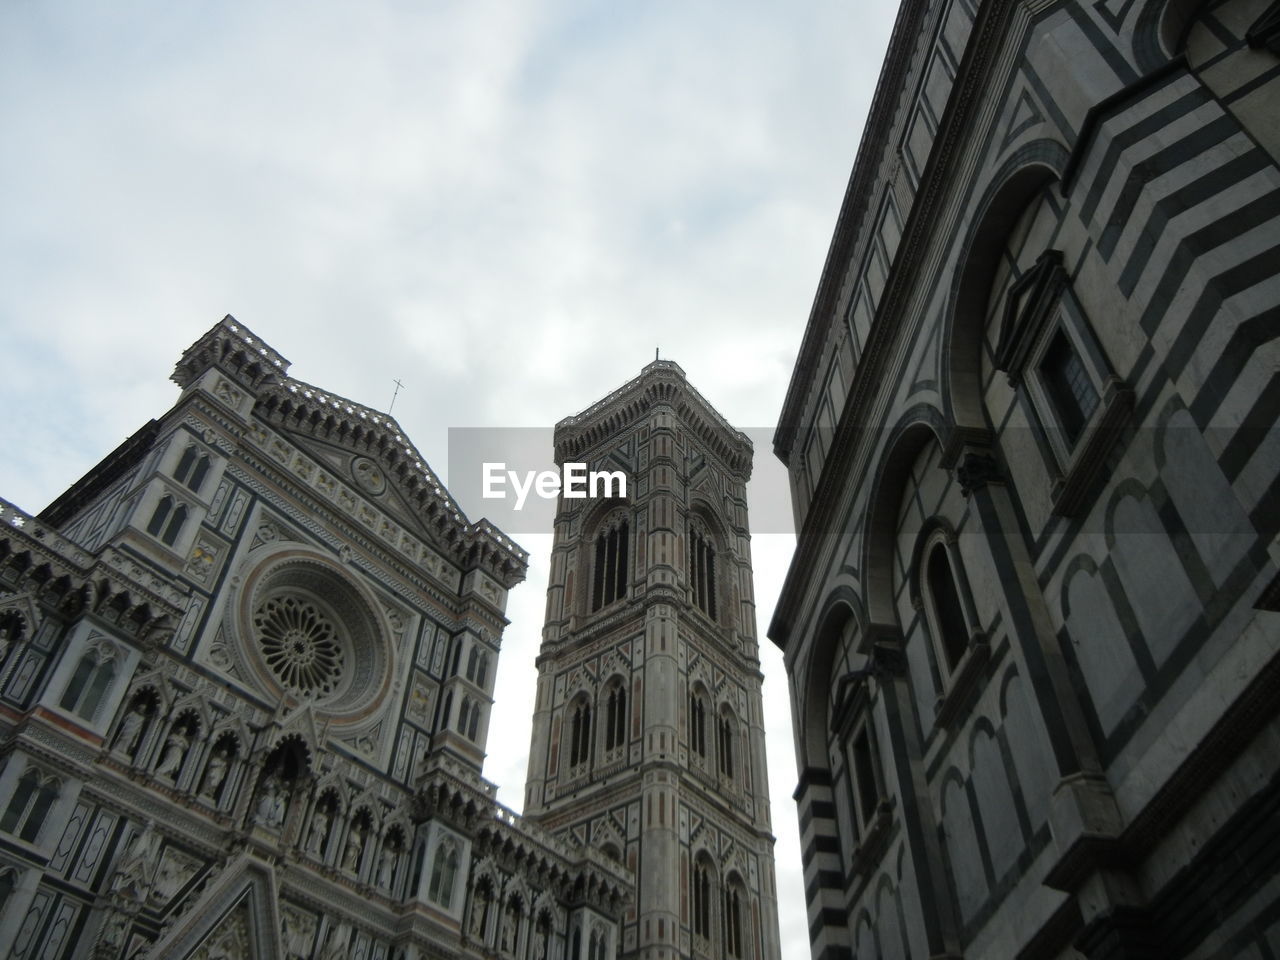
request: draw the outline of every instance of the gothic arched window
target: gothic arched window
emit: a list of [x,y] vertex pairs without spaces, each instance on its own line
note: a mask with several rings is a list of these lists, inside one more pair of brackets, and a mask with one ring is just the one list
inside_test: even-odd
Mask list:
[[181,532],[188,514],[188,508],[183,504],[175,504],[173,497],[166,494],[157,504],[146,528],[147,534],[158,537],[166,546],[174,546]]
[[459,710],[457,728],[459,732],[466,736],[474,742],[476,739],[480,714],[480,706],[469,697],[463,696]]
[[954,671],[969,645],[970,635],[957,581],[945,535],[940,531],[926,543],[921,594],[925,602],[927,622],[945,673],[948,677]]
[[725,956],[732,958],[741,958],[745,956],[743,944],[742,897],[739,882],[735,879],[725,884],[722,914],[723,945]]
[[619,514],[610,524],[600,530],[595,539],[591,611],[596,611],[625,596],[628,572],[629,544],[629,530],[627,518]]
[[488,655],[477,647],[473,646],[468,658],[466,677],[479,687],[483,688],[487,677],[488,661]]
[[428,897],[446,910],[451,907],[454,886],[459,866],[459,855],[456,842],[449,838],[444,838],[438,843],[433,860],[428,889]]
[[717,620],[716,581],[716,550],[713,542],[705,530],[698,525],[691,523],[689,531],[689,578],[693,602],[699,609],[713,620]]
[[698,858],[695,862],[693,877],[693,928],[695,937],[710,941],[712,934],[711,910],[712,894],[712,865],[704,858]]
[[97,649],[86,651],[79,661],[59,703],[60,707],[70,711],[91,722],[115,676],[115,660]]
[[194,445],[187,447],[182,456],[174,473],[174,477],[178,482],[183,484],[194,493],[198,493],[209,470],[210,462],[208,455],[202,454],[201,455]]
[[605,751],[610,752],[620,748],[626,743],[626,689],[620,680],[609,686],[605,702],[606,722]]
[[20,779],[0,821],[0,833],[7,833],[29,843],[36,842],[47,815],[58,795],[59,787],[58,781],[51,776],[44,778],[36,768],[28,768]]
[[718,768],[721,775],[730,778],[734,776],[735,765],[734,754],[734,742],[736,735],[736,723],[731,712],[726,707],[718,719],[717,730],[718,734],[717,741]]
[[695,755],[705,760],[707,755],[706,736],[706,718],[707,710],[705,698],[698,689],[690,690],[689,701],[689,745]]
[[571,770],[588,763],[590,755],[591,731],[591,706],[585,698],[580,698],[570,709],[570,741],[569,750]]

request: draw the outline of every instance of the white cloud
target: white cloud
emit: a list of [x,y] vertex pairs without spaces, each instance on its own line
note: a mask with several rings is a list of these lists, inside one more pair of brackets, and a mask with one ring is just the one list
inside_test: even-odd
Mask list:
[[[397,376],[405,382],[394,415],[441,473],[448,426],[545,426],[590,404],[636,374],[658,344],[732,423],[769,433],[783,398],[883,50],[893,4],[665,2],[607,4],[593,0],[158,4],[153,1],[0,5],[0,118],[7,144],[0,156],[0,396],[5,402],[0,495],[37,510],[176,396],[165,378],[184,347],[229,311],[294,362],[294,375],[365,404],[386,408]],[[535,566],[515,595],[500,675],[498,729],[488,772],[517,807],[525,768],[517,729],[527,729],[544,595],[546,543],[526,536]],[[795,774],[788,731],[779,723],[769,743],[786,959],[808,954],[791,788]],[[760,630],[765,629],[790,550],[784,538],[756,537]],[[786,683],[779,657],[766,650],[766,684],[775,706]],[[757,440],[757,474],[772,450]]]

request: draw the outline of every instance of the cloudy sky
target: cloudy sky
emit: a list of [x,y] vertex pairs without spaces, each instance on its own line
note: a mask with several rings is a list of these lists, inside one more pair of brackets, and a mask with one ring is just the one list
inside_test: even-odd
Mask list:
[[[404,383],[393,414],[443,476],[449,427],[547,427],[632,378],[660,346],[732,423],[767,439],[780,408],[892,22],[894,0],[600,3],[587,0],[257,3],[59,2],[12,0],[0,6],[0,390],[4,404],[0,496],[36,512],[136,428],[177,399],[167,377],[182,349],[229,312],[293,362],[292,375],[362,403],[386,410],[396,377]],[[486,771],[508,804],[520,805],[549,538],[520,535],[533,560],[528,581],[513,595]],[[808,957],[792,788],[796,777],[780,655],[765,644],[771,775],[785,960]],[[785,533],[758,533],[754,541],[761,634],[767,625],[793,543]],[[768,443],[757,441],[757,487],[768,486],[774,465]]]

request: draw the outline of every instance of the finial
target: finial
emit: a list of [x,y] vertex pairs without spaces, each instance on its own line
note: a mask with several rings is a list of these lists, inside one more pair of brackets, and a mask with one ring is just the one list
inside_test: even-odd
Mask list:
[[393,381],[395,385],[395,389],[391,403],[388,410],[389,415],[394,407],[394,403],[400,389],[404,386],[401,380],[398,378]]
[[655,346],[655,362],[657,362],[659,358],[659,348]]

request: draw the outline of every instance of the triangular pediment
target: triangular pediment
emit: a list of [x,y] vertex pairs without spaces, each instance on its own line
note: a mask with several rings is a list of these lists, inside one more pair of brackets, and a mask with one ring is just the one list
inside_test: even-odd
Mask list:
[[151,955],[179,960],[285,960],[280,939],[281,920],[278,909],[279,897],[274,872],[270,866],[246,854],[230,864],[209,886],[196,902],[180,916],[156,944]]

